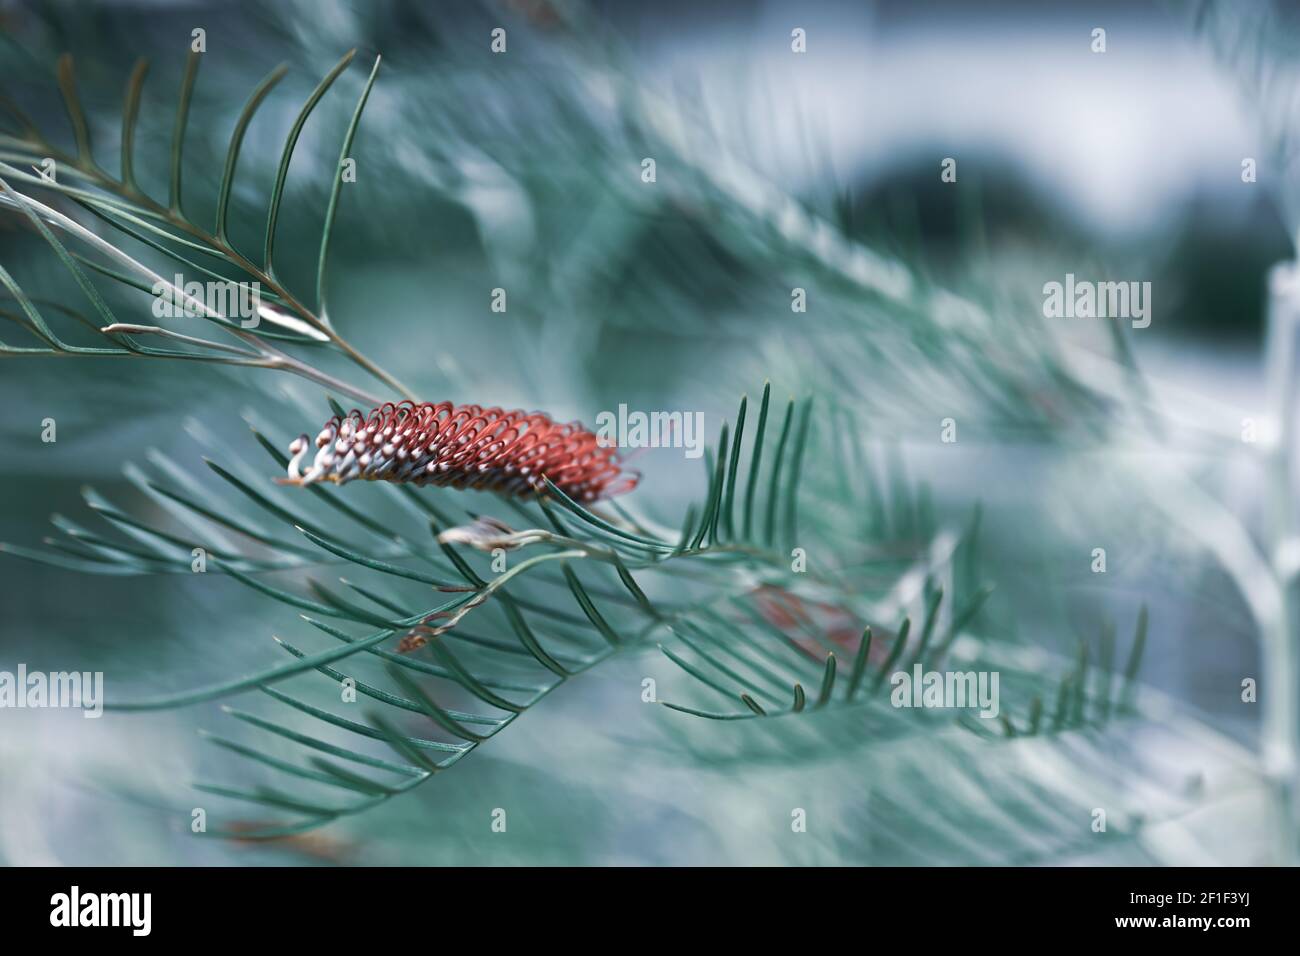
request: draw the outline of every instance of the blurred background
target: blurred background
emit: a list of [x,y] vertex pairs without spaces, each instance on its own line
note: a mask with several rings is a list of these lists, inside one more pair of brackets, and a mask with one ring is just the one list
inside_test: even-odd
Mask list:
[[[276,265],[285,281],[310,288],[336,147],[375,54],[384,60],[356,140],[357,184],[345,188],[329,279],[333,321],[421,397],[535,408],[587,422],[615,407],[703,410],[711,437],[743,393],[809,394],[854,416],[816,415],[820,429],[851,428],[925,491],[938,522],[964,523],[980,504],[984,574],[997,589],[978,625],[987,639],[1068,659],[1078,639],[1114,625],[1127,643],[1144,604],[1151,622],[1141,675],[1154,709],[1098,738],[1008,744],[986,755],[923,737],[893,751],[868,741],[805,755],[640,703],[641,678],[678,679],[653,643],[583,675],[450,774],[375,811],[281,846],[195,840],[169,810],[213,760],[196,731],[222,725],[217,703],[156,715],[0,711],[0,860],[10,864],[376,863],[755,864],[961,863],[1260,864],[1293,861],[1294,709],[1263,701],[1297,697],[1294,673],[1275,669],[1298,638],[1295,617],[1261,627],[1251,568],[1234,557],[1244,539],[1287,589],[1286,563],[1269,564],[1296,532],[1280,502],[1297,492],[1288,434],[1275,429],[1295,395],[1268,393],[1267,314],[1296,306],[1269,286],[1270,269],[1295,257],[1295,14],[1283,4],[966,2],[731,3],[0,2],[2,89],[59,142],[72,143],[53,71],[69,50],[105,167],[115,170],[122,92],[137,56],[152,60],[135,146],[141,183],[165,185],[176,93],[194,27],[207,31],[186,146],[186,190],[201,218],[213,208],[229,134],[252,87],[280,61],[291,69],[250,127],[232,201],[232,240],[256,249],[283,135],[320,76],[352,46],[359,57],[304,130],[289,176]],[[37,549],[57,514],[84,520],[83,485],[125,502],[140,498],[122,468],[154,456],[194,474],[204,456],[249,455],[248,409],[294,435],[324,421],[319,388],[271,372],[156,362],[4,356],[0,364],[0,541]],[[0,670],[104,670],[110,696],[140,697],[242,674],[275,659],[270,640],[294,615],[215,575],[97,576],[33,563],[0,554]],[[973,819],[1021,813],[997,794],[1000,776],[1034,779],[1016,798],[1051,806],[1057,788],[1084,807],[1114,807],[1109,834],[1045,823],[1012,860],[993,854],[977,825],[966,842],[903,807],[962,785],[944,776],[964,759],[979,765],[986,790],[971,796]],[[1042,286],[1066,275],[1152,283],[1152,325],[1043,317]],[[71,302],[66,271],[12,210],[1,210],[0,261],[34,297]],[[660,448],[638,456],[640,507],[669,526],[701,491],[700,464]],[[121,317],[147,321],[148,297],[100,283]],[[844,466],[826,452],[805,462],[809,479],[833,488]],[[483,823],[497,806],[520,807],[506,841]],[[1245,419],[1275,428],[1263,449],[1240,439]],[[809,833],[790,834],[790,807],[809,809]],[[959,441],[940,444],[940,420],[955,419]],[[40,442],[42,419],[58,421],[58,443]],[[1260,682],[1260,703],[1242,702],[1245,678]],[[808,313],[790,311],[793,288],[806,289]],[[509,290],[508,312],[489,309],[496,287]],[[496,27],[508,31],[505,56],[488,47]],[[944,159],[956,159],[957,182],[940,181]],[[1107,573],[1093,573],[1094,548],[1106,549]],[[322,408],[320,421],[303,421],[301,401]],[[642,181],[644,157],[656,159],[656,182]]]

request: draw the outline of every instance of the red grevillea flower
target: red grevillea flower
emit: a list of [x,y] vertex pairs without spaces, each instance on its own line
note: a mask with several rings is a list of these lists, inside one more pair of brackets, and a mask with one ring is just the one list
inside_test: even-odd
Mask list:
[[638,474],[623,471],[616,448],[603,446],[595,435],[578,423],[559,424],[543,413],[465,405],[402,402],[385,404],[364,416],[358,409],[329,421],[315,439],[317,454],[307,469],[301,467],[311,444],[306,434],[292,442],[286,484],[305,485],[321,482],[345,483],[357,479],[487,490],[508,495],[527,496],[544,489],[546,477],[572,499],[587,502],[627,492],[637,485]]

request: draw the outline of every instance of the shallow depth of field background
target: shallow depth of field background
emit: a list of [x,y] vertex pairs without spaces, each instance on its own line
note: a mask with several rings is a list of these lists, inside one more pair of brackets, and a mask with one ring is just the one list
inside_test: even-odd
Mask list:
[[[212,193],[230,128],[249,89],[281,59],[292,72],[250,131],[235,201],[255,245],[260,207],[285,128],[319,76],[351,45],[362,52],[299,144],[279,240],[288,276],[310,283],[327,175],[344,122],[375,51],[385,62],[357,140],[358,183],[345,189],[331,286],[335,321],[426,398],[533,407],[589,422],[604,408],[702,409],[709,434],[769,377],[782,396],[818,378],[797,345],[818,312],[791,314],[788,289],[807,283],[796,259],[781,274],[753,261],[725,218],[673,195],[674,163],[660,162],[658,190],[638,183],[641,144],[601,106],[608,94],[580,64],[598,62],[655,92],[664,108],[709,134],[694,162],[721,143],[778,187],[876,250],[918,264],[937,285],[988,281],[1004,306],[1040,323],[1041,284],[1069,273],[1153,282],[1154,322],[1130,340],[1151,379],[1218,405],[1229,422],[1263,408],[1260,356],[1267,269],[1290,256],[1282,183],[1252,103],[1193,33],[1183,6],[1127,3],[591,4],[589,36],[565,36],[542,4],[116,3],[71,6],[0,2],[0,72],[5,90],[50,129],[62,122],[52,66],[69,49],[110,158],[122,86],[137,55],[153,60],[138,146],[146,173],[162,168],[189,30],[208,29],[187,154],[187,191]],[[640,704],[640,678],[673,672],[653,646],[583,675],[455,770],[379,810],[283,850],[195,840],[173,819],[113,794],[118,780],[180,800],[211,758],[195,731],[223,726],[217,704],[154,716],[0,711],[0,860],[8,864],[266,862],[795,864],[871,862],[855,808],[866,787],[850,753],[802,767],[722,764],[691,756],[717,729]],[[1175,535],[1101,454],[1042,436],[971,429],[951,448],[934,442],[945,409],[901,401],[872,423],[872,439],[901,446],[912,478],[930,483],[938,513],[959,519],[981,500],[996,616],[1021,639],[1059,650],[1112,619],[1126,639],[1143,602],[1153,624],[1142,677],[1247,751],[1256,745],[1257,713],[1238,699],[1241,677],[1259,676],[1257,639],[1239,598],[1206,554]],[[37,547],[54,512],[82,517],[81,485],[131,498],[120,469],[153,448],[190,471],[208,451],[185,427],[192,415],[232,449],[249,447],[240,412],[251,407],[296,434],[321,424],[297,419],[275,374],[136,362],[4,359],[0,372],[0,540]],[[110,694],[138,696],[242,673],[274,657],[270,637],[293,616],[217,575],[108,579],[52,570],[0,555],[0,668],[105,670]],[[1192,862],[1258,863],[1271,837],[1248,806],[1216,805],[1214,844],[1168,851]],[[44,247],[7,212],[0,219],[0,260],[36,294],[67,296],[67,280]],[[637,459],[662,513],[700,493],[700,464],[666,448]],[[1249,465],[1206,461],[1229,508],[1257,522],[1262,483]],[[1060,337],[1080,343],[1108,341],[1104,320],[1061,320]],[[1132,848],[1084,850],[1061,862],[1150,862]],[[1196,755],[1170,754],[1172,784],[1196,790]],[[498,23],[510,30],[509,63],[487,54],[487,32]],[[788,829],[789,806],[807,807],[816,825],[798,839]],[[492,807],[511,808],[509,841],[487,829]],[[148,300],[115,294],[125,313],[147,318]],[[958,158],[958,187],[939,183],[940,160]],[[1240,160],[1259,157],[1259,183],[1241,183]],[[509,288],[509,313],[488,310],[494,286]],[[807,29],[809,53],[791,55],[789,30]],[[1108,53],[1089,52],[1092,27],[1107,28]],[[1089,572],[1092,548],[1107,548],[1108,574]],[[494,158],[532,164],[525,184]],[[39,442],[44,417],[57,419],[58,443]]]

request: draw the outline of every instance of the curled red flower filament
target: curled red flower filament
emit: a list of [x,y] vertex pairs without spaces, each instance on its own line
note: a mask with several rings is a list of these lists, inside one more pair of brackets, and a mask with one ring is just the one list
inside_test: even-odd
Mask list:
[[387,403],[365,415],[355,409],[345,416],[332,418],[315,438],[316,455],[308,468],[302,466],[311,444],[306,434],[291,443],[286,484],[307,485],[322,482],[344,483],[360,479],[494,491],[500,494],[525,497],[544,490],[546,478],[572,499],[588,503],[632,490],[640,475],[623,470],[616,448],[603,445],[597,436],[578,423],[558,424],[545,414],[448,403]]

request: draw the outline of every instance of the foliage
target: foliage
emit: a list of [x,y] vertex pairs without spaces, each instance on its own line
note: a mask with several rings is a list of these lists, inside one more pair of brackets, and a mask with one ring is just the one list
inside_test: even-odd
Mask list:
[[[113,575],[190,574],[199,547],[211,570],[302,616],[301,635],[275,638],[286,659],[248,673],[142,699],[109,701],[113,711],[163,711],[255,692],[272,706],[226,708],[245,733],[208,735],[213,745],[245,761],[236,784],[199,782],[198,790],[258,809],[253,822],[232,811],[212,834],[249,839],[285,838],[375,808],[454,766],[559,688],[608,660],[658,647],[682,678],[657,712],[681,759],[801,767],[831,754],[857,754],[876,777],[863,813],[872,861],[1035,862],[1062,851],[1060,797],[1042,774],[1020,766],[1014,785],[988,771],[1030,753],[1058,772],[1070,758],[1122,778],[1122,761],[1105,762],[1116,719],[1143,715],[1136,684],[1147,628],[1145,609],[1123,656],[1110,629],[1095,642],[1079,641],[1073,661],[1030,652],[997,632],[980,545],[980,511],[964,522],[936,516],[926,484],[912,482],[898,457],[869,443],[870,425],[909,405],[966,396],[986,431],[1052,436],[1072,428],[1100,438],[1147,398],[1140,388],[1124,409],[1078,370],[1045,329],[1022,323],[1012,336],[997,291],[972,279],[955,293],[939,287],[919,261],[906,264],[870,250],[729,159],[687,143],[664,102],[631,83],[619,87],[630,138],[682,169],[681,193],[731,225],[727,233],[756,273],[799,262],[825,292],[821,321],[781,354],[757,356],[808,390],[774,403],[771,384],[722,426],[690,501],[675,502],[645,486],[633,499],[583,507],[554,487],[532,501],[388,485],[297,490],[268,487],[267,474],[285,469],[287,438],[325,410],[320,401],[248,416],[252,440],[231,448],[202,421],[188,425],[209,457],[202,479],[161,451],[127,472],[141,500],[125,505],[92,488],[83,494],[96,525],[61,517],[46,549],[6,543],[7,553],[68,571]],[[0,189],[5,207],[50,248],[90,310],[37,300],[0,267],[13,307],[0,312],[31,339],[0,346],[3,357],[148,358],[288,372],[317,386],[339,414],[338,397],[368,404],[414,394],[343,335],[355,322],[326,309],[332,247],[344,201],[339,171],[352,151],[381,65],[376,57],[349,119],[330,178],[312,290],[295,290],[275,268],[290,168],[308,122],[354,59],[350,51],[327,72],[288,126],[266,203],[260,255],[237,248],[232,213],[245,135],[287,71],[278,67],[253,88],[233,127],[207,227],[198,222],[185,189],[185,146],[201,57],[190,55],[177,99],[166,202],[146,194],[134,170],[146,64],[132,71],[121,113],[121,157],[116,177],[97,160],[70,57],[57,70],[76,149],[65,151],[11,102],[12,128],[0,138]],[[946,663],[1001,672],[1005,705],[995,727],[884,707],[890,673]],[[266,304],[254,329],[192,300],[163,277],[161,262],[190,276],[260,284]],[[198,310],[214,338],[120,319],[97,282],[140,293],[173,295]],[[493,117],[466,116],[462,143],[526,183],[528,150],[483,128]],[[960,833],[990,816],[1002,839],[980,850]],[[589,152],[595,119],[573,115],[572,155]],[[615,308],[604,331],[644,327],[648,314]],[[933,838],[910,854],[881,844],[917,828]],[[686,724],[712,725],[730,756],[711,751]],[[1112,346],[1111,371],[1137,376],[1121,336]],[[551,249],[550,275],[573,275],[576,265]],[[640,199],[613,192],[610,215],[617,219]],[[50,181],[38,171],[45,156],[74,182]],[[350,692],[362,703],[362,720],[339,713]],[[806,570],[794,567],[795,548],[814,557]],[[670,328],[676,309],[650,308]],[[908,763],[893,747],[924,749]],[[1142,830],[1136,817],[1121,830],[1126,839]],[[348,577],[323,579],[341,565]]]

